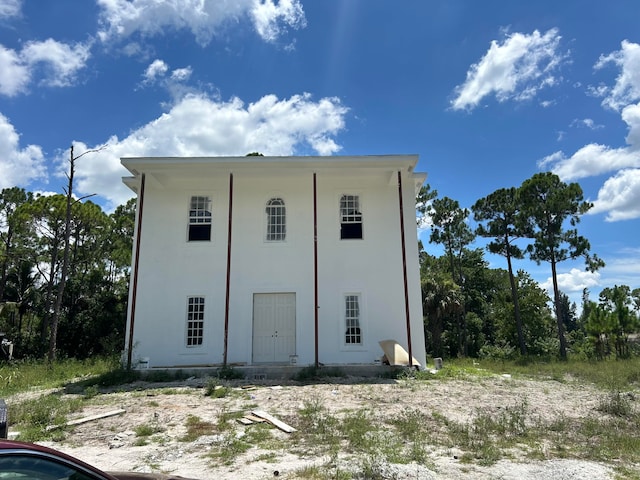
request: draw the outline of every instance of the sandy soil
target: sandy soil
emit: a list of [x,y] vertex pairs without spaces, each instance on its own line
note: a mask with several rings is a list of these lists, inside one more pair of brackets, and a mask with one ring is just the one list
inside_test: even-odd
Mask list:
[[[192,379],[178,383],[162,385],[139,383],[124,391],[101,394],[87,402],[87,408],[77,414],[79,418],[124,408],[126,413],[78,425],[59,442],[42,442],[109,471],[162,471],[200,479],[263,479],[275,477],[294,478],[293,472],[306,466],[327,464],[328,459],[291,453],[302,451],[295,444],[295,436],[273,428],[273,436],[292,446],[283,448],[265,460],[265,452],[254,448],[238,456],[233,465],[220,465],[205,454],[221,439],[222,435],[206,435],[193,442],[179,441],[185,435],[187,417],[194,416],[215,424],[223,412],[263,410],[294,426],[300,409],[310,402],[319,402],[328,410],[336,413],[351,409],[367,408],[378,419],[412,408],[428,414],[436,412],[452,420],[466,422],[480,409],[485,412],[497,412],[526,400],[531,414],[551,418],[561,415],[572,418],[593,414],[602,393],[591,386],[551,381],[532,381],[500,376],[463,380],[428,382],[351,379],[308,385],[297,384],[234,386],[235,391],[225,398],[215,399],[204,395],[203,379]],[[588,461],[550,459],[543,461],[530,461],[516,454],[514,459],[501,461],[488,467],[460,462],[460,451],[434,446],[429,448],[429,465],[385,465],[385,478],[404,479],[555,479],[614,479],[614,473],[610,466]],[[136,446],[141,442],[133,430],[139,425],[158,425],[164,430],[145,445]],[[249,427],[238,423],[234,428],[239,435]]]

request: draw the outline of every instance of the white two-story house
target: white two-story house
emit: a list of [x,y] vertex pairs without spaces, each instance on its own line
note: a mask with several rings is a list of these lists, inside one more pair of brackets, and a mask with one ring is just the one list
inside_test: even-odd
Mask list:
[[182,367],[236,365],[273,365],[295,363],[299,365],[354,365],[375,363],[383,354],[378,341],[394,339],[422,366],[426,365],[416,226],[415,197],[427,174],[413,172],[418,159],[415,155],[288,157],[162,157],[122,158],[122,163],[132,174],[122,180],[138,195],[125,350],[127,363],[135,367],[143,358],[152,367]]

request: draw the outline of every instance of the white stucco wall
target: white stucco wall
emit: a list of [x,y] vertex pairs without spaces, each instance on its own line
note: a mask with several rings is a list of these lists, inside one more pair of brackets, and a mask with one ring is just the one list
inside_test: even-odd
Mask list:
[[[182,366],[219,364],[223,361],[229,200],[229,174],[233,173],[232,238],[227,363],[252,364],[253,294],[258,293],[296,293],[296,353],[300,365],[313,364],[315,359],[314,314],[315,310],[314,287],[313,172],[316,170],[318,251],[318,360],[325,364],[350,364],[371,363],[383,354],[377,341],[394,338],[407,348],[404,285],[396,171],[388,167],[328,168],[302,158],[303,166],[271,165],[267,169],[244,164],[235,168],[223,165],[200,166],[191,173],[185,168],[167,168],[160,173],[150,168],[146,175],[133,334],[133,360],[148,356],[151,366]],[[424,366],[425,362],[415,220],[415,182],[406,168],[407,159],[398,158],[398,166],[403,172],[403,193],[413,356]],[[187,225],[189,202],[191,195],[211,196],[213,214],[211,242],[187,242]],[[363,220],[363,240],[340,240],[339,201],[342,194],[359,194]],[[203,346],[185,347],[186,297],[195,295],[205,297],[205,331]],[[266,202],[275,196],[284,199],[286,207],[287,241],[280,243],[265,242]],[[347,293],[360,295],[363,345],[355,346],[344,344],[344,297]]]

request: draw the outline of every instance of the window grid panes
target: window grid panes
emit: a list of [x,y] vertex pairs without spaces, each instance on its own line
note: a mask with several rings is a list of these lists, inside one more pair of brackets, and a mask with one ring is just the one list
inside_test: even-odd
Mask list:
[[340,220],[341,224],[340,239],[362,239],[362,214],[360,210],[359,200],[359,196],[355,195],[345,195],[340,198]]
[[192,196],[190,204],[190,216],[189,220],[190,224],[211,224],[211,201],[210,197],[206,196]]
[[284,241],[286,236],[286,210],[284,201],[280,198],[273,198],[267,202],[266,210],[267,216],[267,228],[266,241]]
[[211,238],[211,225],[212,221],[211,204],[211,198],[207,196],[192,196],[190,200],[189,219],[189,228],[188,237],[189,241],[209,241]]
[[205,299],[202,297],[188,297],[187,320],[187,335],[186,340],[187,346],[198,346],[203,344],[204,316]]
[[357,295],[345,295],[345,320],[346,326],[345,339],[345,343],[350,344],[362,344],[360,321],[359,296]]

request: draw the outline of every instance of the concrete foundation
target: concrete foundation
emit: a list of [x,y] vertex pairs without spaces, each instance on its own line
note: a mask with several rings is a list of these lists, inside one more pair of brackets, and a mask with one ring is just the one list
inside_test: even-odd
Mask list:
[[[324,376],[337,378],[344,377],[389,378],[409,367],[382,365],[359,365],[327,365],[318,367],[316,376],[320,377]],[[226,368],[232,369],[233,373],[241,374],[244,380],[250,381],[271,380],[294,380],[304,369],[312,369],[314,366],[284,365],[265,365],[239,366],[231,365]],[[171,368],[157,367],[138,369],[143,378],[147,375],[151,375],[155,372],[164,372],[199,377],[217,376],[223,368],[222,366],[193,366],[195,367]]]

